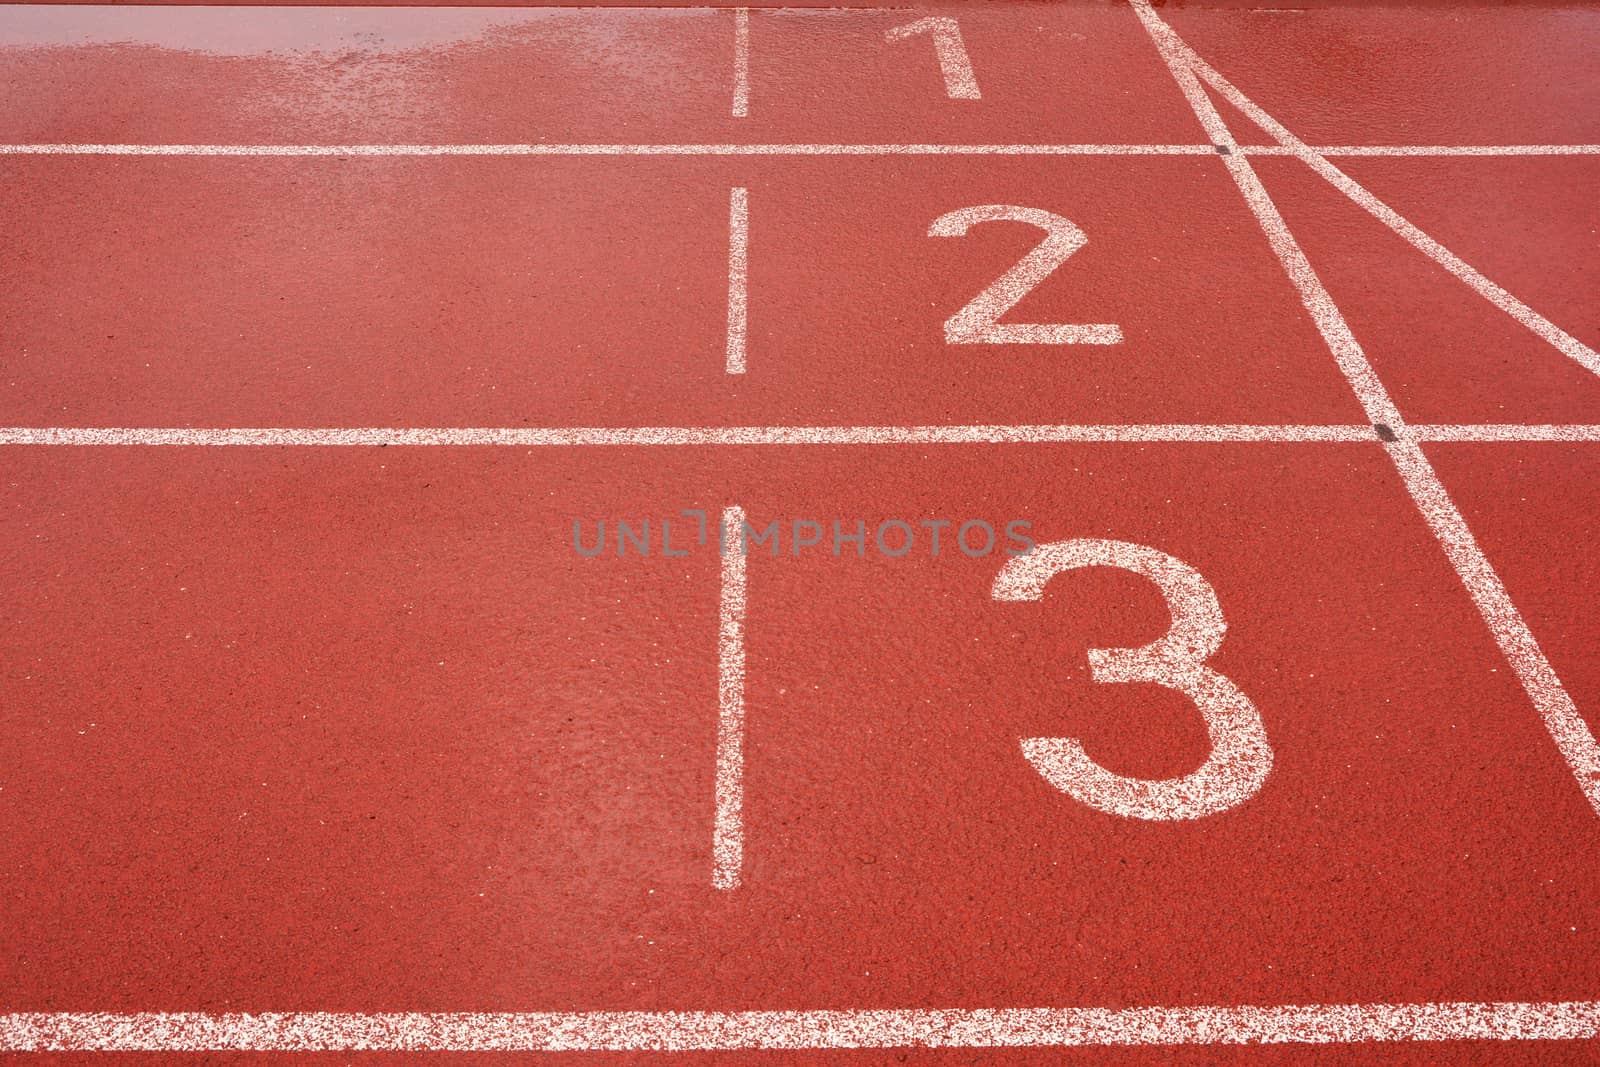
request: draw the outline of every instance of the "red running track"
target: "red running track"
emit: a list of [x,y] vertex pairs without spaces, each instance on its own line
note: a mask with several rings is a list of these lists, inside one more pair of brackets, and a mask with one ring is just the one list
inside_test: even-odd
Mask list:
[[[1600,610],[1600,329],[1591,295],[1600,272],[1600,18],[1591,8],[1219,8],[1007,4],[937,11],[0,7],[3,338],[0,545],[0,1048],[28,1062],[361,1062],[828,1063],[1587,1063],[1600,1030]],[[778,539],[725,558],[700,531],[732,507]],[[618,538],[649,520],[648,555]],[[1116,662],[1173,630],[1165,652]]]

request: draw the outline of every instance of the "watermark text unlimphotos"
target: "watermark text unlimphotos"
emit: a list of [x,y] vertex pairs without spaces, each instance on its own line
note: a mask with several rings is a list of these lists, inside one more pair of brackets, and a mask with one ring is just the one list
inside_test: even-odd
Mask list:
[[712,520],[704,510],[685,509],[675,516],[650,518],[572,520],[572,548],[580,555],[683,557],[714,546],[718,554],[821,555],[900,558],[915,555],[934,557],[958,552],[974,559],[998,552],[1008,556],[1027,555],[1034,547],[1030,520],[1016,519],[994,523],[981,519],[888,519],[869,523],[866,519],[773,519],[763,524],[746,519],[735,526]]

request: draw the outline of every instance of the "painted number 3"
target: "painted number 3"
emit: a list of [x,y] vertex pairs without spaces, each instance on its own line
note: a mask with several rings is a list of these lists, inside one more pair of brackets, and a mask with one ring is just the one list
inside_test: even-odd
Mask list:
[[1117,344],[1124,338],[1117,324],[1002,324],[997,321],[1088,241],[1082,230],[1068,219],[1043,209],[1005,205],[984,205],[954,210],[933,221],[928,236],[962,237],[977,223],[1001,221],[1025,222],[1044,231],[1046,236],[1031,252],[945,322],[945,339],[950,343]]
[[1152,820],[1192,819],[1219,813],[1242,803],[1258,792],[1271,770],[1274,758],[1257,708],[1232,681],[1204,665],[1222,644],[1226,626],[1215,592],[1200,573],[1178,559],[1147,546],[1110,540],[1080,539],[1039,545],[1032,553],[1009,560],[996,579],[991,595],[1001,601],[1038,601],[1048,580],[1066,570],[1099,565],[1118,568],[1149,578],[1164,595],[1173,620],[1165,636],[1134,649],[1089,649],[1088,656],[1093,680],[1102,683],[1152,683],[1180,692],[1193,701],[1205,722],[1212,748],[1203,765],[1186,775],[1161,781],[1115,775],[1093,761],[1076,738],[1032,738],[1021,741],[1023,754],[1048,782],[1080,801],[1107,813]]

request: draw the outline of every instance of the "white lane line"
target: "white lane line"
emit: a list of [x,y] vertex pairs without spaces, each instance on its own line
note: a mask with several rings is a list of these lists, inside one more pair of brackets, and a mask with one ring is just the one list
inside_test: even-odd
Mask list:
[[[1204,443],[1254,442],[1277,443],[1371,443],[1380,439],[1374,428],[1365,424],[1303,425],[1194,424],[1045,425],[641,427],[503,428],[232,428],[0,427],[0,446],[468,446],[569,447],[596,446],[994,444],[1095,442]],[[1600,442],[1600,424],[1401,424],[1410,437],[1421,442]]]
[[963,156],[1006,155],[1033,156],[1211,155],[1216,151],[1211,145],[1169,144],[1068,144],[810,143],[643,143],[613,144],[597,143],[529,144],[354,144],[332,145],[122,144],[0,144],[0,155],[139,156],[343,157],[348,156],[732,156],[906,155]]
[[721,551],[721,586],[719,610],[718,673],[719,715],[717,737],[712,883],[716,889],[731,890],[740,886],[743,854],[743,770],[745,662],[744,631],[746,608],[746,559],[743,549],[744,512],[739,506],[728,506],[723,513],[718,537]]
[[[1445,488],[1373,370],[1342,315],[1311,266],[1246,159],[1236,154],[1222,157],[1370,419],[1390,428],[1385,447],[1409,492],[1485,620],[1503,655],[1513,668],[1591,806],[1600,814],[1600,748]],[[1144,0],[1129,0],[1208,133],[1232,143],[1219,113],[1195,81],[1196,56]]]
[[[1532,145],[1469,145],[1311,146],[1309,150],[1318,156],[1383,157],[1486,157],[1509,156],[1579,156],[1600,154],[1600,144],[1536,144]],[[1298,149],[1280,145],[1268,147],[1251,147],[1244,149],[1250,154],[1277,155],[1297,155]]]
[[1600,354],[1564,331],[1410,222],[1302,141],[1242,93],[1170,31],[1165,46],[1185,68],[1203,79],[1291,154],[1302,161],[1359,206],[1404,238],[1408,243],[1459,278],[1480,295],[1568,357],[1595,374],[1600,374]]
[[[1524,144],[1520,145],[1333,145],[1307,146],[1309,151],[1319,156],[1376,157],[1509,157],[1532,156],[1577,156],[1600,155],[1600,144]],[[1298,157],[1300,149],[1279,144],[1270,145],[1246,144],[1237,146],[1237,151],[1247,155],[1264,156]]]
[[749,105],[750,15],[748,8],[736,8],[734,13],[734,83],[731,110],[734,117],[747,117]]
[[1379,439],[1369,425],[1223,425],[1181,424],[1063,425],[638,427],[508,428],[170,428],[0,427],[0,446],[516,446],[520,447],[603,446],[984,444],[1092,442],[1330,442],[1371,442]]
[[[1211,144],[1169,144],[1013,143],[979,144],[923,143],[675,143],[373,144],[327,144],[305,145],[232,144],[0,143],[0,155],[317,157],[374,156],[800,156],[834,155],[857,156],[981,156],[985,155],[1062,156],[1212,155],[1216,150]],[[1600,155],[1600,145],[1410,146],[1319,146],[1298,148],[1279,145],[1240,145],[1235,148],[1241,154],[1267,156],[1299,156],[1303,150],[1318,156],[1567,156]]]
[[24,1013],[0,1015],[0,1051],[300,1052],[321,1051],[657,1051],[857,1049],[1129,1046],[1190,1046],[1465,1041],[1579,1041],[1600,1036],[1599,1001],[1095,1008],[881,1009],[877,1010],[483,1013],[275,1013],[253,1014],[153,1013]]
[[1495,639],[1543,719],[1547,729],[1592,806],[1600,814],[1600,747],[1519,611],[1417,442],[1402,438],[1385,445],[1411,493],[1489,627]]
[[748,190],[742,187],[734,187],[730,193],[730,222],[727,344],[726,349],[726,373],[731,374],[744,374],[746,369],[748,242]]
[[1411,424],[1411,437],[1419,441],[1430,442],[1587,442],[1600,441],[1600,424],[1543,424],[1423,425]]

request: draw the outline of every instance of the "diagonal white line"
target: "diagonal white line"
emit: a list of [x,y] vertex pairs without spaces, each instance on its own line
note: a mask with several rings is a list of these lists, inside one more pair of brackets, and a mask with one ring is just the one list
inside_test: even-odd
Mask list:
[[1181,42],[1146,4],[1134,2],[1134,8],[1149,31],[1195,115],[1213,142],[1230,150],[1221,157],[1298,292],[1305,307],[1321,333],[1371,420],[1398,429],[1402,423],[1401,416],[1375,373],[1344,318],[1316,274],[1248,160],[1235,150],[1236,140],[1204,92],[1186,60]]
[[[1299,247],[1247,159],[1236,152],[1222,157],[1370,419],[1390,428],[1384,446],[1411,495],[1533,703],[1590,805],[1600,814],[1600,746],[1580,714],[1409,428],[1404,422],[1337,307]],[[1205,129],[1220,145],[1234,143],[1217,110],[1195,80],[1198,58],[1157,15],[1147,0],[1129,0]],[[1260,110],[1241,97],[1237,106]]]

